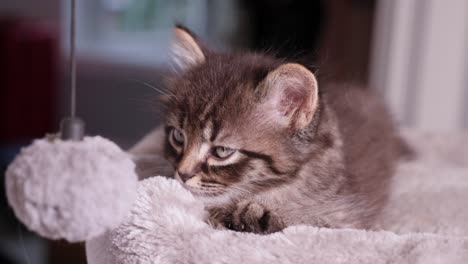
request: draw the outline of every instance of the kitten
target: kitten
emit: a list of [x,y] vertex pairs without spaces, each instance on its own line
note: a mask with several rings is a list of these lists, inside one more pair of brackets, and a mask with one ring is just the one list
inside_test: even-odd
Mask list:
[[164,153],[175,169],[175,177],[186,188],[205,203],[211,215],[210,223],[233,230],[260,233],[276,232],[288,226],[302,224],[336,228],[371,228],[375,218],[379,213],[387,198],[391,176],[400,153],[401,142],[390,116],[381,101],[364,89],[334,85],[319,87],[313,73],[300,64],[284,62],[266,55],[249,53],[241,54],[217,53],[207,49],[189,30],[176,26],[173,44],[173,58],[180,71],[167,81],[169,94],[163,101],[166,107],[166,137]]

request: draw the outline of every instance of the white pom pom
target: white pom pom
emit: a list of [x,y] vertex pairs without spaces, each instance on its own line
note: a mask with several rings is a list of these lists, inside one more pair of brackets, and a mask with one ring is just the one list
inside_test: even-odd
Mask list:
[[129,213],[136,194],[137,177],[135,173],[135,166],[128,154],[124,152],[116,145],[110,141],[101,137],[87,137],[80,141],[66,141],[58,140],[50,141],[46,139],[37,140],[29,147],[22,149],[20,154],[7,169],[6,178],[7,197],[17,217],[31,230],[51,239],[65,239],[71,242],[85,241],[117,226],[124,218]]

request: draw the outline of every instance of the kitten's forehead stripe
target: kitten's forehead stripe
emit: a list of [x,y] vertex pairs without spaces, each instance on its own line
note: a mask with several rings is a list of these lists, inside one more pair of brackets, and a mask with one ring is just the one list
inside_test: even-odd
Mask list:
[[199,116],[199,118],[202,124],[205,122],[212,113],[212,111],[214,107],[215,103],[217,100],[214,99],[210,102],[212,103],[207,104],[203,111]]
[[207,139],[211,138],[213,124],[210,120],[208,123],[207,121],[203,130],[203,136],[205,140],[209,140]]
[[212,127],[210,139],[211,142],[215,141],[220,131],[221,127],[221,126],[220,122],[216,121],[217,120],[212,120]]

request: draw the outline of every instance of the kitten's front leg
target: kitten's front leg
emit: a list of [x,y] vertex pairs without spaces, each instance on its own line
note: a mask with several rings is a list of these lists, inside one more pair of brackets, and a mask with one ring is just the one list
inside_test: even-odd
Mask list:
[[213,208],[209,210],[211,218],[210,221],[214,227],[218,227],[223,226],[234,231],[249,232],[263,234],[273,233],[281,230],[286,227],[278,215],[264,207],[264,206],[258,203],[249,201],[241,201],[234,206],[227,208],[219,209],[221,208]]

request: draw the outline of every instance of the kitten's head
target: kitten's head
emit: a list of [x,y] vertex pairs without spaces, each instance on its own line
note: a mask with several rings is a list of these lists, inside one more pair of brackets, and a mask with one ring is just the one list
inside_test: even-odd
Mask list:
[[163,101],[166,106],[166,155],[175,167],[175,177],[194,194],[206,198],[232,198],[248,195],[292,180],[297,172],[301,159],[297,137],[303,137],[310,128],[318,109],[318,89],[316,80],[313,74],[302,65],[291,63],[284,63],[268,56],[256,54],[226,54],[212,52],[199,43],[196,37],[184,28],[176,27],[172,48],[174,61],[180,70],[168,82],[168,95]]

